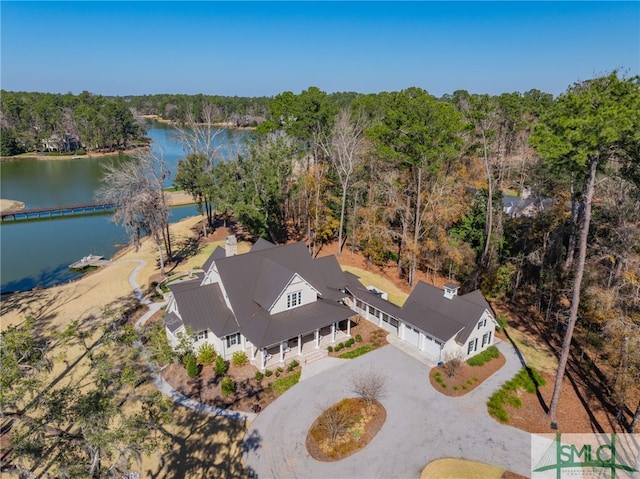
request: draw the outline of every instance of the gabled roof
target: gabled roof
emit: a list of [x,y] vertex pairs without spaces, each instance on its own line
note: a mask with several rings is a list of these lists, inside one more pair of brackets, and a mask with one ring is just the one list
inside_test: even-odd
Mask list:
[[222,337],[238,331],[238,326],[232,313],[227,306],[223,297],[220,286],[216,283],[193,287],[188,287],[183,283],[177,283],[173,285],[169,285],[169,289],[173,292],[178,308],[180,316],[185,325],[196,331],[210,329],[217,337]]
[[401,319],[425,332],[443,341],[447,341],[454,336],[459,343],[464,343],[471,333],[486,310],[493,311],[478,289],[468,294],[447,299],[441,289],[420,281],[416,286],[402,308]]
[[[258,240],[248,253],[227,257],[214,252],[205,264],[210,268],[214,261],[227,298],[224,298],[219,284],[170,287],[174,294],[180,315],[185,323],[195,330],[210,329],[216,336],[221,337],[239,331],[257,347],[267,346],[309,332],[337,321],[352,317],[353,311],[338,302],[346,296],[342,290],[347,282],[339,265],[334,257],[315,259],[310,255],[305,244],[301,242],[280,246],[274,245],[265,240]],[[318,301],[276,314],[270,314],[269,310],[295,277],[300,277],[318,293]]]
[[167,329],[173,333],[182,326],[185,325],[184,324],[181,318],[173,312],[172,312],[164,317],[164,323]]
[[217,246],[214,250],[213,252],[205,262],[202,268],[205,273],[208,272],[208,271],[215,260],[220,259],[226,257],[226,253],[224,248]]
[[254,301],[264,309],[269,311],[286,287],[291,281],[295,273],[283,266],[267,258],[263,258],[260,264],[257,274],[257,279],[253,297]]

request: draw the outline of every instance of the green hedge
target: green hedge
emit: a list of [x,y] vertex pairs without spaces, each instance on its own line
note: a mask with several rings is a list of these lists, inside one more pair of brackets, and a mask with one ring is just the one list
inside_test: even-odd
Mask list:
[[353,350],[342,354],[337,357],[347,359],[352,359],[361,355],[365,354],[373,349],[371,345],[366,345],[357,348]]
[[495,346],[490,346],[490,347],[478,354],[468,359],[467,362],[470,366],[481,366],[493,359],[498,358],[500,355],[498,348]]

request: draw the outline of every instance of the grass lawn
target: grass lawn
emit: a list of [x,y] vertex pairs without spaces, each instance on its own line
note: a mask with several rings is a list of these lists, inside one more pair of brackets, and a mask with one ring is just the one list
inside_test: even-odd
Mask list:
[[385,291],[388,295],[388,300],[393,303],[399,306],[403,305],[409,295],[401,290],[392,282],[380,275],[357,267],[345,265],[341,268],[359,277],[362,284],[366,286],[373,286],[380,290]]
[[536,341],[532,338],[524,333],[512,327],[507,327],[506,332],[508,336],[515,344],[526,360],[527,364],[534,369],[540,372],[544,372],[554,374],[557,370],[558,364],[557,359],[544,342]]
[[423,470],[419,479],[458,479],[462,478],[469,479],[501,479],[505,471],[497,467],[481,463],[459,459],[446,458],[436,460],[428,464]]

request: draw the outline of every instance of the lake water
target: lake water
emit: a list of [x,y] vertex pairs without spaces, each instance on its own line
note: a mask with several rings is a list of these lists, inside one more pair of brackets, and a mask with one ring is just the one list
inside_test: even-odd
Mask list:
[[[59,218],[48,220],[7,222],[0,225],[0,289],[2,293],[28,290],[38,286],[48,287],[77,279],[81,274],[70,270],[68,266],[82,257],[92,253],[109,259],[120,249],[128,244],[128,238],[123,227],[111,223],[109,214]],[[107,162],[126,160],[110,157],[73,160],[29,160],[0,163],[0,198],[23,201],[27,208],[34,208],[92,202],[102,177],[103,165]],[[153,140],[152,147],[155,153],[162,154],[173,176],[176,170],[178,159],[185,156],[174,129],[161,124],[156,124],[148,130],[148,136]],[[233,154],[240,149],[245,132],[233,130],[223,130],[216,140],[230,146],[226,154]],[[171,222],[198,214],[195,206],[171,208]]]

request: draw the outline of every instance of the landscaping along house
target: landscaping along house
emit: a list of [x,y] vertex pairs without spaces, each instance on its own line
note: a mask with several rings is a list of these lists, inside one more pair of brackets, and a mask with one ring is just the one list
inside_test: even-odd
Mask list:
[[351,336],[351,318],[358,314],[417,348],[436,362],[445,361],[455,357],[467,359],[493,345],[496,323],[491,307],[479,291],[458,295],[458,286],[451,284],[446,285],[444,291],[420,281],[402,307],[387,301],[384,292],[363,286],[356,275],[343,272],[334,256],[313,259],[303,242],[277,246],[260,238],[248,253],[237,255],[236,240],[233,235],[225,239],[225,249],[217,247],[203,267],[203,275],[193,279],[170,283],[165,328],[169,342],[174,348],[178,346],[182,337],[190,340],[195,351],[208,342],[222,358],[228,359],[237,351],[244,351],[255,366],[262,370],[294,360],[303,364],[327,356],[327,347]]

